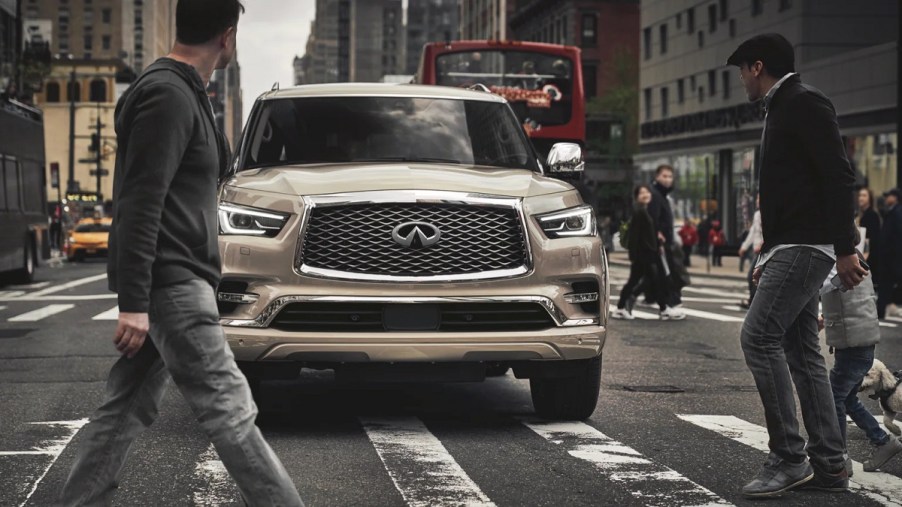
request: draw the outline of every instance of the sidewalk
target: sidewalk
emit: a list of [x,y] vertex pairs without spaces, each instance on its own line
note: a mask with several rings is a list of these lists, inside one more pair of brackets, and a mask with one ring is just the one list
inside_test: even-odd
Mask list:
[[[694,254],[691,258],[692,266],[688,268],[691,277],[706,277],[733,280],[745,281],[747,276],[748,262],[744,265],[744,271],[739,271],[739,257],[722,257],[723,266],[717,267],[711,266],[709,271],[706,267],[705,258]],[[627,268],[630,264],[627,252],[623,251],[617,251],[615,252],[609,252],[609,264]]]

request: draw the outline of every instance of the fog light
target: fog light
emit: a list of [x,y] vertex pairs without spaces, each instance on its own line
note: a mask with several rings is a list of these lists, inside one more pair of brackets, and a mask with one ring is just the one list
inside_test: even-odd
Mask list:
[[594,302],[598,301],[599,296],[598,292],[591,292],[587,293],[576,293],[565,295],[564,299],[569,303],[576,304]]
[[240,304],[249,304],[257,302],[260,296],[256,294],[220,292],[217,295],[218,300],[222,302]]

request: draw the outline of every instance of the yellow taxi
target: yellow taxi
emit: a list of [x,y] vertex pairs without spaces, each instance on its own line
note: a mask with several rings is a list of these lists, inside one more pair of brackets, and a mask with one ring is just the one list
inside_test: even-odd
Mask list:
[[69,235],[67,255],[70,261],[80,261],[89,256],[96,256],[107,255],[108,251],[108,240],[112,222],[112,218],[87,218],[79,221]]

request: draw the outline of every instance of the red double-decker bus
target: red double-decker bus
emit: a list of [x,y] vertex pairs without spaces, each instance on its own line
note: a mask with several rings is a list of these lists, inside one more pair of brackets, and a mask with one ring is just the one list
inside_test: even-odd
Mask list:
[[541,155],[545,158],[555,142],[572,142],[585,146],[585,103],[580,53],[578,47],[528,42],[484,40],[425,44],[415,83],[461,87],[469,87],[480,84],[507,99]]

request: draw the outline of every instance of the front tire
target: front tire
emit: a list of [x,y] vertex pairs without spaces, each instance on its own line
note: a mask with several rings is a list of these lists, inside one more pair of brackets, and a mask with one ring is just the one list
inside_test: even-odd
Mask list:
[[26,238],[24,246],[23,267],[13,272],[11,276],[12,283],[17,284],[28,284],[32,282],[34,278],[35,266],[35,259],[33,246],[30,238]]
[[531,378],[530,383],[532,399],[536,413],[542,418],[556,420],[582,420],[588,418],[595,410],[600,390],[601,381],[602,357],[598,356],[578,366],[578,373],[573,376],[558,378]]

